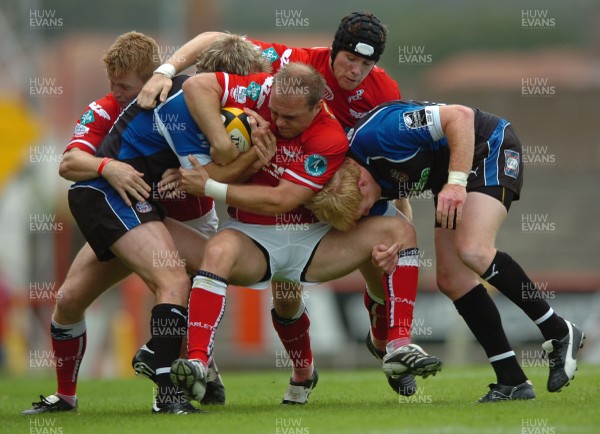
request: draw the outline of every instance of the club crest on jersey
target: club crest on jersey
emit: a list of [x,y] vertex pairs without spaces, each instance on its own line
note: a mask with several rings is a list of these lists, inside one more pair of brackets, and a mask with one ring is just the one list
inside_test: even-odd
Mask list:
[[427,125],[427,119],[425,109],[415,110],[416,111],[405,112],[403,115],[404,124],[410,129],[414,129],[421,128]]
[[519,175],[520,159],[520,155],[518,152],[511,150],[504,150],[505,159],[505,163],[504,170],[505,175],[516,179]]
[[273,47],[270,47],[262,51],[262,57],[266,58],[272,63],[277,60],[279,56],[276,51]]
[[334,95],[332,91],[328,85],[326,85],[323,97],[326,100],[331,101],[334,99]]
[[147,202],[146,201],[141,203],[140,202],[136,202],[135,209],[140,213],[147,213],[151,211],[152,211],[152,209],[151,205]]
[[92,109],[90,109],[83,114],[80,119],[80,123],[81,125],[85,125],[89,123],[94,122],[95,119],[94,114]]
[[350,103],[353,101],[357,101],[362,99],[362,96],[364,92],[364,89],[360,89],[356,91],[356,94],[349,97],[348,98],[348,103]]
[[312,154],[306,158],[304,163],[304,167],[307,173],[312,176],[320,176],[324,174],[327,168],[327,164],[328,162],[326,158],[318,154]]

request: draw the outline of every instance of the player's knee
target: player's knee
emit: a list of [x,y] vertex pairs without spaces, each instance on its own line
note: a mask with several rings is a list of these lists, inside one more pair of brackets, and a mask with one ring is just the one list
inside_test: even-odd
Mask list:
[[54,316],[57,321],[62,324],[71,324],[80,320],[84,315],[87,306],[85,300],[80,296],[81,292],[70,290],[70,288],[65,286],[61,286],[58,291],[56,297],[56,303],[54,312]]
[[465,240],[456,243],[456,248],[457,254],[461,261],[468,267],[480,275],[483,273],[491,261],[489,258],[490,255],[489,250],[477,243],[469,240]]
[[417,243],[416,231],[412,223],[402,218],[390,218],[386,220],[386,224],[381,226],[383,239],[388,243],[390,239],[402,244],[402,248],[404,249],[416,247]]

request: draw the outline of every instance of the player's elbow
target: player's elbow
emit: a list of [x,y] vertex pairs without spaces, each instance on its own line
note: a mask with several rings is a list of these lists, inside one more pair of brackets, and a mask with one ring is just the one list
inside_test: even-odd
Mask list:
[[66,152],[63,157],[59,165],[59,175],[66,180],[73,181],[73,156],[71,152]]

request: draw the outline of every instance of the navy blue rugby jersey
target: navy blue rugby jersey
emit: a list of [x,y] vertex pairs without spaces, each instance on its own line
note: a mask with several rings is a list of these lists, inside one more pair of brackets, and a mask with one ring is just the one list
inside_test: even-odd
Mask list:
[[[382,199],[410,197],[419,194],[425,190],[432,190],[434,194],[438,194],[448,178],[449,153],[448,143],[441,126],[439,108],[442,104],[398,100],[383,104],[373,109],[350,130],[348,134],[350,145],[349,156],[367,169],[382,188]],[[484,143],[500,120],[497,116],[475,109],[475,144]],[[475,160],[480,150],[475,146]]]

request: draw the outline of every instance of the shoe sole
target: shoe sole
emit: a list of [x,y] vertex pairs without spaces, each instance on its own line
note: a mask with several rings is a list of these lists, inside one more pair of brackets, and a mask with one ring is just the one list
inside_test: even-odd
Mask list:
[[200,403],[206,393],[206,384],[201,384],[203,383],[202,379],[197,379],[195,373],[195,368],[189,365],[189,361],[185,359],[176,359],[171,366],[170,377],[172,384],[180,388],[189,399],[195,399]]
[[133,364],[133,368],[137,376],[138,375],[142,375],[149,379],[155,383],[156,383],[156,375],[155,371],[151,368],[150,369],[149,365],[143,362],[137,362]]
[[423,366],[412,368],[400,362],[390,361],[385,362],[382,367],[384,372],[387,376],[395,376],[408,374],[425,378],[429,377],[431,375],[435,376],[438,372],[442,371],[443,363],[440,359],[436,361]]

